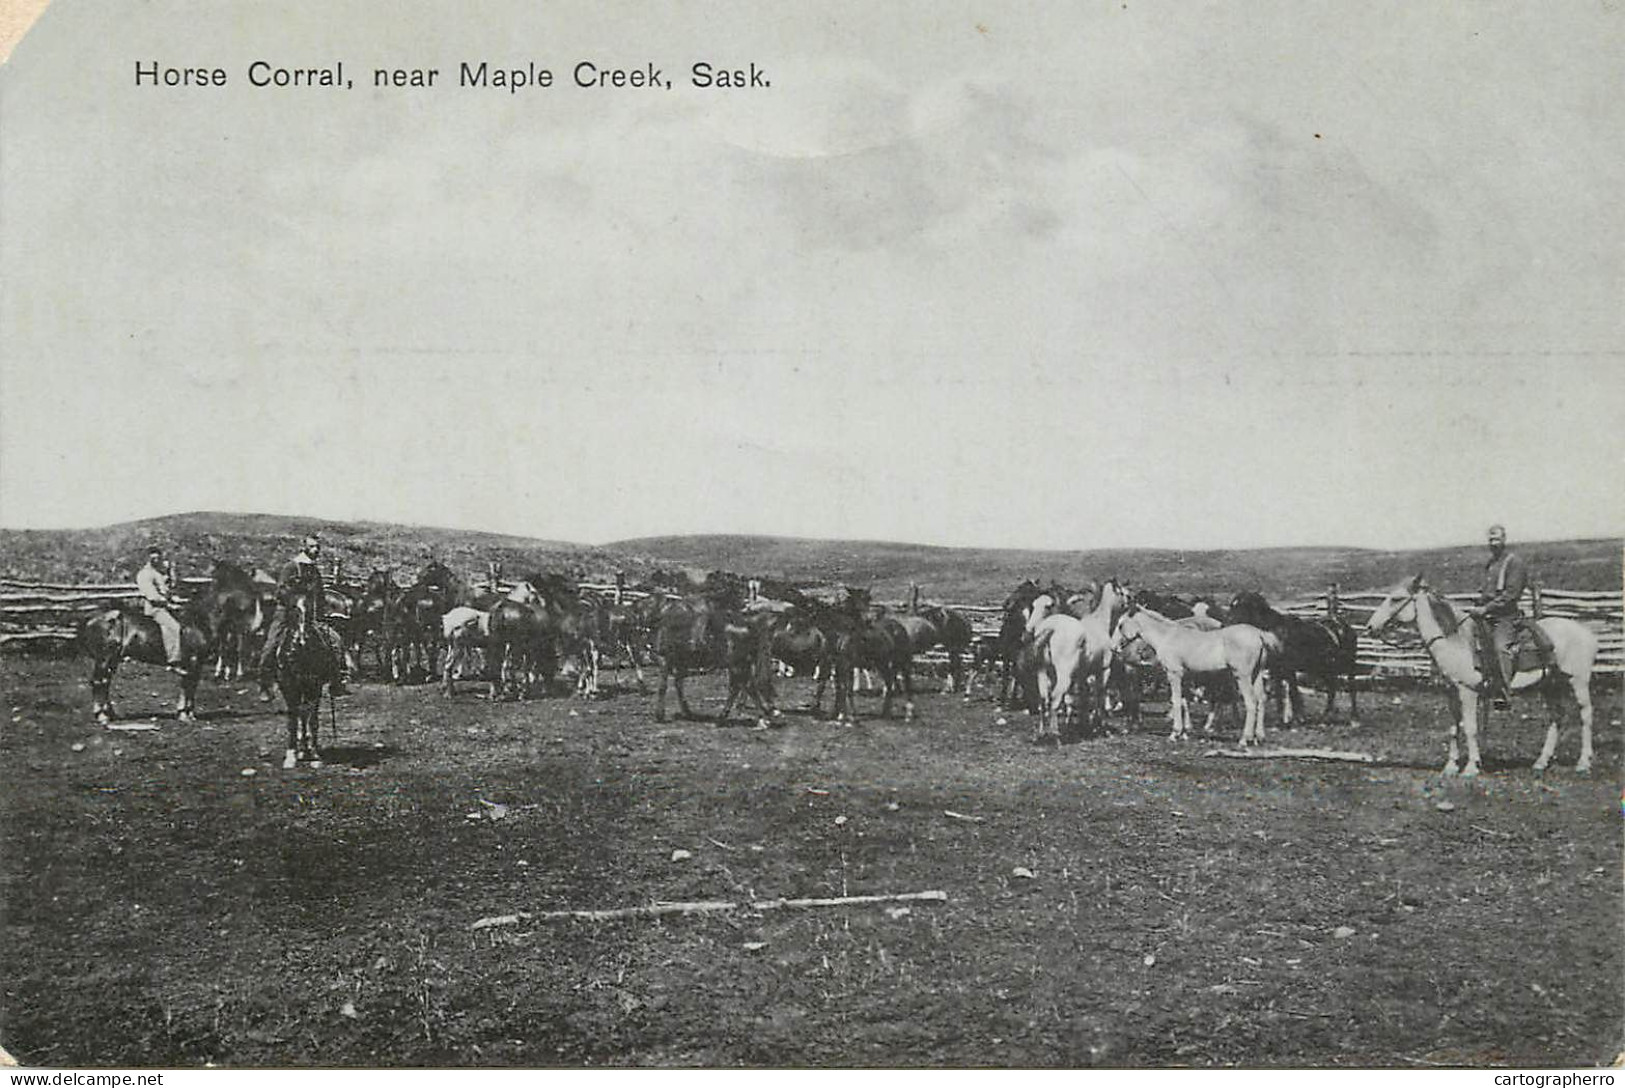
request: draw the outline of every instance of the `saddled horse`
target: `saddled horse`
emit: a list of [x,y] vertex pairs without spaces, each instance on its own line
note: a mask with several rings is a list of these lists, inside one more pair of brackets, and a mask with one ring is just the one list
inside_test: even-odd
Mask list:
[[217,679],[242,679],[247,663],[254,659],[255,639],[262,634],[269,620],[268,610],[264,606],[261,589],[249,572],[227,561],[215,561],[210,585],[201,595],[202,606],[207,610],[216,658],[215,675]]
[[[448,696],[455,695],[455,680],[463,675],[465,669],[488,644],[490,634],[491,612],[480,610],[471,606],[455,606],[442,617],[442,635],[447,648],[442,671],[443,692]],[[488,660],[482,670],[489,679],[491,672]],[[496,689],[494,680],[489,695],[495,699]]]
[[375,662],[380,676],[391,676],[388,613],[401,591],[387,570],[375,569],[369,574],[360,593],[355,598],[349,622],[345,630],[347,649],[359,659],[363,647],[369,640],[372,644]]
[[[91,690],[95,719],[103,725],[117,717],[110,689],[120,663],[127,659],[164,667],[168,661],[159,625],[136,606],[123,606],[94,613],[80,625],[76,638],[77,650],[92,660]],[[174,614],[181,627],[180,698],[177,707],[177,721],[195,722],[195,699],[199,681],[213,650],[213,638],[209,627],[210,617],[201,600],[188,603]]]
[[419,670],[431,681],[436,678],[445,644],[441,621],[446,612],[459,605],[469,603],[472,594],[450,569],[437,561],[431,561],[413,584],[399,593],[385,615],[386,636],[391,648],[391,674],[395,683],[404,683]]
[[654,634],[653,649],[662,666],[655,713],[656,721],[665,721],[665,703],[668,681],[674,682],[681,715],[687,719],[695,717],[686,700],[684,681],[689,673],[720,664],[727,670],[729,692],[719,721],[724,720],[742,694],[750,694],[761,709],[764,722],[771,711],[761,689],[761,640],[765,635],[765,624],[749,622],[742,609],[743,601],[733,588],[719,585],[713,592],[685,598],[665,605]]
[[542,626],[533,644],[539,647],[539,677],[544,684],[550,684],[559,663],[573,660],[576,668],[575,692],[579,697],[588,698],[599,694],[600,647],[602,643],[601,618],[596,598],[586,599],[578,586],[558,573],[535,573],[524,579],[539,596],[532,606]]
[[1296,674],[1303,672],[1316,677],[1327,694],[1325,717],[1330,720],[1340,682],[1349,693],[1351,725],[1357,722],[1357,695],[1354,681],[1357,671],[1357,631],[1337,615],[1312,619],[1284,614],[1274,610],[1260,592],[1246,591],[1235,595],[1228,612],[1228,622],[1246,624],[1271,633],[1280,640],[1281,650],[1271,669],[1283,702],[1283,720],[1287,725],[1303,715]]
[[[540,592],[530,580],[520,580],[486,612],[474,613],[483,617],[487,656],[487,673],[491,683],[489,695],[493,699],[511,693],[522,699],[530,697],[537,683],[545,683],[553,663],[554,645],[550,638],[545,602]],[[466,609],[454,609],[453,614]]]
[[[1478,735],[1481,714],[1487,719],[1488,704],[1480,699],[1485,682],[1475,655],[1472,627],[1449,600],[1431,590],[1419,574],[1408,583],[1391,592],[1369,619],[1366,630],[1376,635],[1395,622],[1415,625],[1436,668],[1449,680],[1452,717],[1447,760],[1441,773],[1448,776],[1458,773],[1458,733],[1466,735],[1467,759],[1459,774],[1475,777],[1481,768]],[[1593,709],[1590,686],[1600,642],[1595,632],[1581,622],[1561,617],[1545,617],[1534,621],[1551,642],[1551,669],[1527,668],[1522,660],[1508,686],[1513,692],[1535,688],[1543,692],[1551,718],[1544,745],[1532,769],[1544,772],[1555,753],[1565,712],[1565,689],[1578,705],[1581,728],[1581,745],[1575,772],[1588,773],[1593,759]]]
[[1190,717],[1182,689],[1187,676],[1228,672],[1241,694],[1245,709],[1240,745],[1263,743],[1263,690],[1270,658],[1270,635],[1247,625],[1233,625],[1214,630],[1198,630],[1144,608],[1131,606],[1116,626],[1113,645],[1121,653],[1137,639],[1149,643],[1167,676],[1170,690],[1171,739],[1185,739],[1190,733]]
[[323,689],[339,679],[342,669],[340,636],[313,614],[313,601],[307,593],[296,592],[287,595],[288,622],[282,633],[282,644],[275,652],[277,683],[287,708],[287,745],[282,768],[293,769],[301,759],[315,769],[322,765],[319,738],[320,707]]
[[946,607],[933,605],[921,607],[918,614],[933,624],[937,632],[937,645],[948,654],[948,675],[942,691],[948,693],[964,693],[967,686],[966,661],[971,652],[975,637],[971,624],[963,613]]
[[889,718],[893,701],[899,689],[904,693],[904,720],[914,718],[912,671],[915,637],[902,617],[873,611],[868,590],[850,589],[841,609],[840,626],[834,634],[835,717],[853,724],[858,721],[857,706],[853,690],[853,675],[858,670],[868,670],[878,674],[884,687],[880,717]]
[[815,714],[822,715],[822,700],[833,671],[837,666],[836,651],[839,633],[843,628],[840,614],[829,605],[810,599],[804,599],[774,618],[763,642],[763,649],[769,660],[759,665],[764,677],[764,686],[771,700],[775,699],[769,679],[772,674],[770,661],[782,662],[798,673],[807,673],[816,677],[816,685],[811,707]]

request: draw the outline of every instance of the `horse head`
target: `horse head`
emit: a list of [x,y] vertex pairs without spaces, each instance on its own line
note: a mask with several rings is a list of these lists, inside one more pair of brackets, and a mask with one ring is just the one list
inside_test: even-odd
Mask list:
[[1408,582],[1392,591],[1374,611],[1366,625],[1366,631],[1374,636],[1396,622],[1404,623],[1416,621],[1417,596],[1427,591],[1426,583],[1421,574],[1417,574]]
[[309,592],[301,590],[289,595],[286,602],[289,612],[288,636],[292,645],[298,647],[305,645],[310,636],[314,619],[313,599]]
[[1055,612],[1057,605],[1056,598],[1049,593],[1039,593],[1028,605],[1025,616],[1025,631],[1032,634],[1038,625]]

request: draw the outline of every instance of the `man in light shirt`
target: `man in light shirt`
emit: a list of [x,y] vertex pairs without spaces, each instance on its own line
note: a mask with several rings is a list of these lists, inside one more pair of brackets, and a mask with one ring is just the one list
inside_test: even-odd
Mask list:
[[181,625],[172,612],[174,605],[168,573],[161,548],[155,544],[149,550],[147,562],[136,575],[136,585],[141,596],[144,613],[154,620],[161,632],[168,668],[177,672],[183,671],[181,643]]

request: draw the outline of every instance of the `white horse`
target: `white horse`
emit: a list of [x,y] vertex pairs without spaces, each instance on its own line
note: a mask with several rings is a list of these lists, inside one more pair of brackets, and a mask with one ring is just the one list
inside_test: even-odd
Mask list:
[[477,649],[483,649],[489,639],[491,613],[468,606],[457,606],[441,616],[442,636],[447,649],[442,675],[444,692],[450,696],[454,691],[454,679],[462,675],[465,667]]
[[1151,646],[1168,679],[1170,694],[1171,741],[1189,737],[1191,716],[1182,691],[1186,674],[1231,673],[1244,704],[1244,723],[1239,743],[1243,746],[1262,743],[1264,736],[1263,708],[1268,666],[1274,647],[1267,633],[1247,625],[1234,625],[1213,630],[1196,629],[1145,608],[1131,607],[1117,625],[1113,646],[1120,653],[1134,640],[1142,639]]
[[[1481,718],[1487,720],[1488,704],[1480,700],[1485,680],[1474,660],[1470,625],[1445,597],[1435,594],[1419,575],[1389,594],[1369,619],[1366,630],[1374,635],[1395,622],[1415,625],[1436,668],[1451,682],[1450,695],[1452,715],[1447,761],[1441,773],[1447,777],[1458,773],[1458,731],[1466,736],[1467,762],[1459,771],[1462,776],[1476,776],[1480,770],[1478,731]],[[1536,621],[1553,644],[1553,667],[1565,680],[1579,707],[1582,730],[1576,773],[1588,773],[1593,759],[1593,711],[1590,682],[1598,650],[1597,634],[1579,621],[1558,617],[1547,617]],[[1544,772],[1555,752],[1563,716],[1563,687],[1556,678],[1534,670],[1518,672],[1508,685],[1513,692],[1541,685],[1551,717],[1545,744],[1532,769]]]
[[1094,608],[1081,618],[1054,612],[1055,600],[1051,594],[1042,594],[1029,605],[1026,628],[1034,649],[1040,715],[1034,738],[1036,744],[1048,737],[1060,738],[1059,721],[1070,705],[1074,710],[1081,696],[1084,722],[1105,722],[1105,687],[1112,659],[1113,630],[1127,605],[1127,596],[1114,579],[1103,584]]

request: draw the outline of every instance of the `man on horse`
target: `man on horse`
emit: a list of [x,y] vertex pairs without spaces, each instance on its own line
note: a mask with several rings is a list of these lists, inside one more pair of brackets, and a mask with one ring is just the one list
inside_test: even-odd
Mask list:
[[1489,527],[1487,540],[1490,556],[1483,566],[1478,605],[1467,610],[1478,626],[1485,659],[1483,670],[1487,690],[1491,693],[1494,706],[1500,710],[1507,707],[1514,652],[1520,629],[1526,624],[1519,603],[1528,585],[1527,567],[1520,557],[1506,549],[1506,529],[1498,524]]
[[181,641],[181,626],[171,610],[176,606],[171,594],[170,579],[161,548],[155,544],[149,548],[147,562],[136,575],[136,584],[142,599],[144,613],[156,623],[161,633],[168,668],[176,673],[184,672]]
[[[308,602],[312,618],[320,620],[326,616],[325,587],[317,561],[320,554],[320,539],[313,534],[304,538],[301,551],[281,569],[278,579],[279,607],[269,627],[259,665],[262,687],[275,670],[289,629],[292,602],[295,597],[304,596]],[[347,657],[341,641],[324,621],[313,625],[314,632],[327,643],[339,662],[339,678],[330,684],[329,689],[334,696],[349,694],[346,684],[348,677]],[[267,691],[261,698],[269,698]]]

